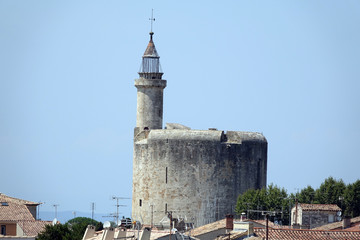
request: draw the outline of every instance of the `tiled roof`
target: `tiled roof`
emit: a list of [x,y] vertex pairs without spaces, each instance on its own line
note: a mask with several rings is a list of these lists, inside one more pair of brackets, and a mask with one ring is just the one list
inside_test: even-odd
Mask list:
[[[348,232],[350,231],[331,231],[315,230],[293,229],[268,229],[269,236],[268,240],[327,240],[331,239],[344,240],[360,240],[360,231]],[[254,228],[254,231],[257,236],[264,238],[266,237],[266,229],[262,228]]]
[[212,223],[201,226],[197,228],[191,230],[191,234],[192,236],[196,236],[204,234],[210,232],[226,227],[226,219],[223,219]]
[[30,212],[26,205],[22,204],[12,203],[14,202],[8,202],[8,205],[4,206],[0,205],[0,221],[35,221],[34,217],[33,216]]
[[0,222],[13,222],[17,224],[23,231],[26,236],[36,236],[44,229],[46,224],[51,224],[51,222],[45,221],[37,221],[29,210],[28,205],[38,205],[38,203],[33,202],[15,198],[7,196],[4,194],[0,194],[0,203],[6,203],[4,204],[0,204]]
[[19,221],[18,224],[23,230],[24,234],[27,236],[36,236],[45,229],[45,226],[53,223],[50,221]]
[[354,225],[354,226],[344,229],[343,231],[360,231],[360,225]]
[[218,240],[229,240],[227,239],[233,240],[245,237],[246,235],[247,237],[247,232],[241,232],[231,231],[229,236],[228,234],[225,236],[220,236],[215,239]]
[[[263,227],[266,227],[266,220],[246,220],[248,221],[256,223],[260,224],[258,225],[263,225]],[[271,228],[278,228],[281,226],[279,225],[275,225],[274,222],[273,222],[269,220],[268,223],[268,227]]]
[[[313,229],[315,230],[330,230],[341,229],[343,225],[343,223],[341,222],[336,222],[328,224],[315,228]],[[360,223],[360,216],[350,219],[351,226],[352,225],[358,223]]]
[[0,193],[0,202],[9,202],[18,204],[33,205],[39,205],[39,203],[29,201],[16,198],[12,197],[10,197],[2,193]]
[[337,211],[335,212],[340,211],[342,210],[335,204],[299,204],[303,211]]

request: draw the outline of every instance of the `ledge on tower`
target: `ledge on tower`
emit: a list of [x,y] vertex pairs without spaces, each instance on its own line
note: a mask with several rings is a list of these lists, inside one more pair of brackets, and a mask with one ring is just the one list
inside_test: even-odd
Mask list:
[[165,129],[177,129],[190,130],[191,128],[181,124],[177,123],[166,123]]

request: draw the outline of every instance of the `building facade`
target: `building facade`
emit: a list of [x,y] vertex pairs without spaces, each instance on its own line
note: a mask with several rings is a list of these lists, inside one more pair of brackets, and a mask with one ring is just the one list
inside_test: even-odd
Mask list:
[[304,229],[310,229],[318,227],[327,224],[340,221],[342,219],[338,216],[341,216],[341,209],[337,205],[333,204],[304,204],[298,203],[292,208],[291,213],[291,225]]
[[24,239],[34,239],[43,229],[44,231],[45,226],[51,224],[51,222],[37,220],[36,214],[38,203],[33,202],[20,199],[8,196],[0,192],[0,239],[7,238],[15,239],[18,237]]
[[194,130],[180,124],[167,124],[163,130],[163,91],[167,84],[166,80],[162,79],[159,57],[153,41],[153,35],[151,31],[149,43],[142,58],[142,66],[139,73],[139,79],[134,80],[137,91],[137,119],[134,136],[132,218],[146,225],[160,225],[170,218],[192,224],[196,227],[222,219],[226,214],[233,213],[238,195],[251,188],[257,189],[266,187],[267,161],[267,141],[262,134],[253,132],[223,131],[215,129],[203,130]]

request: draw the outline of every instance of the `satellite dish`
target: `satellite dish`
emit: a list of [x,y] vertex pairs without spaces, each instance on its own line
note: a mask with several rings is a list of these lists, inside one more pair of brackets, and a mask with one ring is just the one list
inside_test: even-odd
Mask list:
[[111,227],[111,223],[109,221],[105,221],[103,225],[104,228],[110,228]]
[[122,222],[120,218],[117,222],[117,226],[119,226],[123,223]]
[[341,216],[342,212],[340,211],[338,211],[337,214],[339,217]]
[[57,218],[54,218],[52,222],[52,226],[55,226],[56,225],[58,221]]

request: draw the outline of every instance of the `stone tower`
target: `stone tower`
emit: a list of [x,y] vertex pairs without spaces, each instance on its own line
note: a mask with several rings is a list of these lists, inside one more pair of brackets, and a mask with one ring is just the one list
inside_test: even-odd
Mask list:
[[161,129],[163,122],[163,90],[166,86],[166,80],[163,80],[159,58],[160,58],[156,50],[155,45],[153,41],[153,32],[150,32],[150,40],[142,58],[142,62],[139,74],[140,78],[135,80],[135,86],[137,89],[137,119],[136,123],[135,134],[142,130],[147,129]]
[[140,78],[135,80],[135,85],[137,89],[137,121],[134,134],[133,181],[132,208],[132,218],[145,225],[169,227],[167,215],[171,213],[174,218],[184,222],[186,226],[196,227],[222,219],[228,214],[233,214],[238,195],[249,189],[257,189],[266,187],[267,165],[267,140],[261,133],[233,131],[223,131],[215,129],[203,130],[194,130],[180,124],[172,123],[167,123],[165,129],[162,129],[163,101],[163,90],[166,86],[166,81],[162,80],[159,59],[152,37],[154,33],[150,32],[150,41],[143,56],[141,69],[139,73]]

